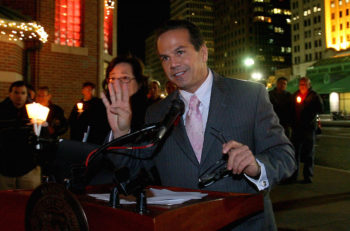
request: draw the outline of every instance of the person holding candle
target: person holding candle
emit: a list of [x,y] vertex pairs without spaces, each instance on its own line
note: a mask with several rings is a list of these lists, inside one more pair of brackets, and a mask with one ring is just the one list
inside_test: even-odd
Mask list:
[[70,139],[79,141],[92,143],[97,144],[102,144],[104,140],[110,130],[107,119],[106,110],[101,100],[94,96],[95,90],[95,85],[91,82],[85,82],[82,86],[82,91],[83,98],[78,102],[74,106],[71,112],[69,117],[70,133]]
[[64,115],[64,111],[61,107],[57,105],[52,103],[51,100],[52,96],[47,86],[43,86],[38,89],[35,100],[38,103],[49,108],[50,110],[46,121],[48,126],[43,126],[41,136],[45,138],[51,138],[55,139],[64,134],[68,129],[68,122]]
[[0,103],[0,183],[0,190],[17,189],[32,189],[41,184],[41,169],[37,164],[33,147],[29,142],[27,142],[33,131],[32,126],[26,126],[29,120],[25,105],[28,101],[28,90],[24,81],[17,81],[12,83],[9,89],[9,96],[4,101]]
[[314,148],[317,124],[316,119],[316,115],[323,112],[323,103],[322,99],[311,87],[311,83],[310,79],[306,77],[302,77],[299,81],[299,90],[294,93],[292,97],[293,99],[293,115],[292,136],[291,140],[295,148],[296,159],[297,163],[297,169],[293,175],[290,179],[291,182],[296,181],[298,177],[300,161],[304,161],[303,176],[304,178],[303,183],[312,183],[313,172],[314,164]]

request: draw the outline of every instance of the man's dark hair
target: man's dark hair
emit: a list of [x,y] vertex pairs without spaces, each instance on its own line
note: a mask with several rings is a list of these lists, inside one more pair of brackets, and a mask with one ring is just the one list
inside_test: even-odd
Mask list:
[[95,88],[95,84],[91,82],[87,81],[89,82],[84,82],[82,88],[89,87],[91,87],[93,90]]
[[281,81],[281,80],[289,82],[287,81],[289,80],[285,77],[279,77],[277,80],[277,82]]
[[17,81],[13,82],[10,86],[9,91],[11,93],[14,87],[20,87],[25,86],[27,89],[27,84],[23,81]]
[[30,90],[35,91],[34,87],[30,84],[26,84],[27,89]]
[[148,88],[148,77],[144,76],[143,71],[143,64],[141,60],[136,57],[132,56],[119,56],[115,58],[114,58],[109,64],[106,70],[106,74],[103,88],[106,90],[108,81],[107,80],[111,71],[112,71],[115,66],[121,63],[126,63],[131,65],[133,73],[138,84],[139,84],[140,88]]
[[194,24],[186,20],[169,20],[158,29],[156,33],[156,42],[160,36],[164,33],[171,30],[180,29],[185,29],[189,32],[191,45],[192,44],[197,52],[198,51],[199,51],[202,46],[203,46],[205,42],[199,28]]
[[37,89],[39,90],[44,90],[48,92],[49,94],[50,90],[49,92],[49,87],[47,86],[42,86]]

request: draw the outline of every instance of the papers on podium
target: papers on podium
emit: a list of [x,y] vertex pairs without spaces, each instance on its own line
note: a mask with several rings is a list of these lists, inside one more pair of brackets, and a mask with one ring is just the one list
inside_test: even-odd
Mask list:
[[[165,189],[161,189],[149,188],[150,191],[152,195],[153,196],[147,197],[147,203],[149,204],[164,205],[172,205],[181,204],[187,201],[194,199],[201,199],[209,194],[197,192],[177,192]],[[93,197],[100,200],[109,201],[110,194],[89,194],[89,196]],[[128,200],[122,199],[120,199],[120,203],[123,204],[134,204],[137,202]]]

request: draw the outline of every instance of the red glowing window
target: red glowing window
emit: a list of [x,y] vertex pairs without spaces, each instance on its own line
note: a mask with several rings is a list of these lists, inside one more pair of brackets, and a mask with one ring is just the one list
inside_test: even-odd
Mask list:
[[113,39],[113,16],[114,2],[111,0],[105,0],[104,11],[104,52],[108,54],[112,55],[113,51],[113,45],[112,47]]
[[58,44],[71,46],[78,47],[82,46],[82,21],[81,4],[82,0],[56,0],[55,3],[55,43]]

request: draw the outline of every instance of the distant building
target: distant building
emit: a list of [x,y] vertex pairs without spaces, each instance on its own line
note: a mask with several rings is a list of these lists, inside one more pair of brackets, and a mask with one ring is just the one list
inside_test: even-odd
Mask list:
[[292,20],[292,41],[293,55],[292,59],[293,63],[292,80],[288,85],[289,90],[294,91],[298,89],[298,80],[300,77],[307,76],[311,79],[312,86],[314,90],[321,94],[325,102],[326,112],[335,113],[340,113],[346,116],[350,116],[350,99],[349,101],[350,90],[349,86],[350,80],[350,63],[349,65],[350,55],[349,51],[350,45],[350,0],[341,0],[337,1],[331,0],[316,0],[312,1],[298,0],[291,0]]
[[325,6],[325,2],[331,2],[326,0],[316,0],[312,1],[298,0],[291,0],[292,22],[292,31],[291,35],[292,41],[292,79],[302,77],[306,75],[306,69],[313,64],[326,56],[326,47]]
[[243,79],[251,79],[253,76],[257,78],[268,79],[269,76],[274,75],[276,70],[290,67],[291,63],[290,21],[291,14],[290,9],[290,0],[218,0],[214,2],[214,13],[215,17],[214,26],[215,56],[214,58],[216,70],[223,75]]
[[167,79],[163,70],[161,64],[157,51],[155,37],[155,32],[148,37],[146,38],[145,45],[145,71],[144,69],[145,74],[151,78],[151,79],[155,79],[159,81],[163,87]]
[[[10,83],[17,80],[23,80],[33,85],[36,89],[40,86],[49,86],[54,102],[63,107],[67,116],[77,99],[81,98],[81,86],[83,82],[90,81],[100,86],[103,79],[105,66],[116,54],[116,5],[114,0],[54,0],[2,0],[2,7],[0,13],[0,75],[0,100],[7,96]],[[26,28],[19,25],[29,25],[30,21],[39,22],[48,37],[45,43],[39,39],[34,39],[29,37],[40,37],[40,31],[23,37],[21,41],[22,33],[26,34]],[[22,15],[22,18],[9,16],[8,11],[15,15]],[[18,25],[9,30],[9,25]]]

